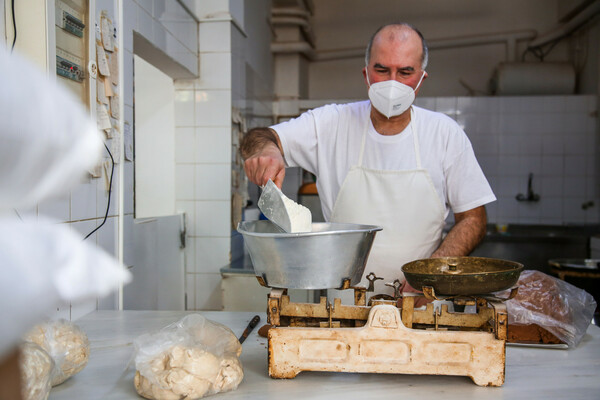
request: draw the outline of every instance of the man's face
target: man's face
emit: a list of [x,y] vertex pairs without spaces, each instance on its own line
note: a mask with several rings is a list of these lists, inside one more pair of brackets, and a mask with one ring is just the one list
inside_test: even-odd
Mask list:
[[[413,31],[408,29],[385,28],[378,33],[371,47],[371,55],[368,66],[362,70],[367,85],[382,81],[395,80],[411,87],[415,88],[424,72],[421,68],[422,46],[419,36]],[[428,76],[425,72],[424,79]]]

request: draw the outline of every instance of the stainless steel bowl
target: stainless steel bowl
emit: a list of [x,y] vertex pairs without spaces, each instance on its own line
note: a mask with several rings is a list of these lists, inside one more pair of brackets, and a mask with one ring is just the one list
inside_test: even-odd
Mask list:
[[256,275],[263,278],[267,286],[277,288],[302,289],[314,289],[341,288],[345,279],[350,279],[352,286],[360,282],[376,232],[383,229],[377,226],[335,223],[312,223],[312,232],[298,233],[283,233],[270,221],[260,220],[258,221],[244,221],[239,224],[237,229],[243,236],[251,258]]

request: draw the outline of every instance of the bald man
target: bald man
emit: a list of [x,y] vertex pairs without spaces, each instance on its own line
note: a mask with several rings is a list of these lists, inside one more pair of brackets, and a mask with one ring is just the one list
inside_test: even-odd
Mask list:
[[[373,272],[385,280],[376,283],[376,294],[392,291],[382,283],[403,279],[401,268],[405,263],[422,258],[468,255],[484,237],[487,221],[484,205],[496,199],[477,161],[467,136],[455,121],[445,115],[414,106],[413,102],[427,76],[428,49],[422,34],[409,24],[402,23],[383,26],[376,31],[367,46],[363,75],[370,100],[340,105],[334,104],[314,109],[292,120],[266,128],[252,129],[244,138],[241,149],[247,175],[253,183],[262,186],[271,178],[280,188],[285,176],[285,167],[301,167],[315,175],[324,217],[328,221],[382,226],[383,230],[377,234],[365,272]],[[454,214],[455,224],[443,240],[442,235],[445,220],[451,210]],[[412,291],[406,283],[402,289]]]

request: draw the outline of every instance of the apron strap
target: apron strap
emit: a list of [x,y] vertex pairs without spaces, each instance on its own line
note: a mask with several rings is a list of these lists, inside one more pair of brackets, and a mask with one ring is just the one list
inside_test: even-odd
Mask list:
[[420,153],[420,149],[417,131],[416,126],[416,121],[413,108],[411,105],[411,122],[410,122],[413,135],[414,147],[415,150],[416,164],[417,169],[422,169]]

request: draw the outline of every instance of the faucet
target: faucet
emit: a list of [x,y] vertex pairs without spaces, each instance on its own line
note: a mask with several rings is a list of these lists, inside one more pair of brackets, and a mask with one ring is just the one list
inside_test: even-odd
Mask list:
[[534,193],[532,187],[533,173],[529,173],[528,180],[528,185],[527,194],[526,196],[520,193],[516,196],[516,200],[519,201],[535,202],[539,201],[540,197],[539,194]]

